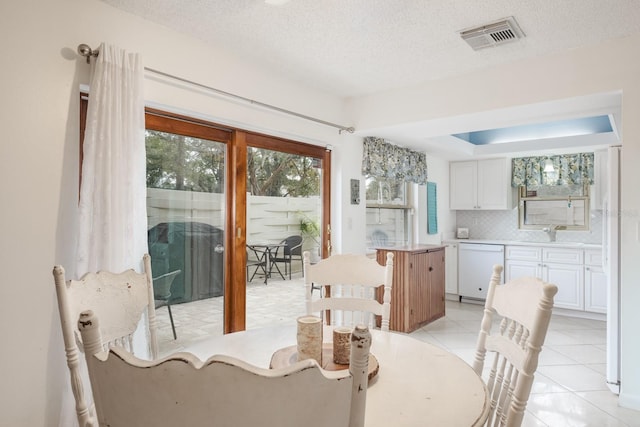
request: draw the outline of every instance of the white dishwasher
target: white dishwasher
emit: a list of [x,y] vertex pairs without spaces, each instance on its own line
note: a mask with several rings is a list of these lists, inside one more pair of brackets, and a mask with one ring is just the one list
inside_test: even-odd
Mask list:
[[[497,244],[482,244],[460,243],[458,249],[458,288],[460,302],[463,298],[486,299],[487,292],[493,269],[494,264],[504,265],[504,246]],[[503,283],[502,277],[500,282]]]

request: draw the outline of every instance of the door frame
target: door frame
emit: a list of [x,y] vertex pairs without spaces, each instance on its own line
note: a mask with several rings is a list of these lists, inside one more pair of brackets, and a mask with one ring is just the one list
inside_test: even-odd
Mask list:
[[330,252],[330,248],[331,176],[331,151],[324,147],[314,145],[259,133],[236,130],[232,145],[234,154],[230,156],[229,161],[233,159],[235,167],[234,180],[235,190],[233,195],[232,206],[234,221],[230,230],[234,230],[234,253],[235,265],[227,267],[234,269],[234,280],[230,290],[233,294],[233,298],[225,299],[225,333],[245,330],[246,326],[246,232],[247,220],[246,215],[247,199],[246,195],[247,181],[247,157],[248,147],[258,148],[317,158],[321,160],[322,173],[321,192],[322,203],[321,210],[321,257],[326,258]]
[[[218,124],[205,120],[154,108],[145,107],[145,128],[153,130],[186,135],[225,143],[227,148],[226,159],[226,184],[224,274],[224,322],[223,333],[228,333],[244,330],[246,326],[246,213],[247,199],[246,195],[247,181],[247,150],[249,146],[322,159],[322,163],[321,252],[321,257],[326,258],[331,252],[331,149],[320,146]],[[80,171],[79,182],[81,181],[82,157],[88,100],[89,93],[80,92],[80,142],[79,147]]]
[[206,139],[213,139],[227,145],[226,162],[226,202],[224,268],[224,325],[223,330],[225,334],[246,329],[246,264],[247,260],[246,245],[247,220],[246,216],[247,198],[247,157],[248,147],[255,147],[321,159],[322,174],[321,195],[322,199],[321,216],[321,257],[325,258],[330,254],[331,242],[330,214],[331,210],[331,151],[324,147],[268,135],[220,125],[207,121],[151,108],[145,108],[145,128],[180,134]]

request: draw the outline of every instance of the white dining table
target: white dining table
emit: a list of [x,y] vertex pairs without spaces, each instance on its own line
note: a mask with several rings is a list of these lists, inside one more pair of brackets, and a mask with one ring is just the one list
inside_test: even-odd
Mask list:
[[[441,348],[400,333],[372,330],[371,352],[379,362],[379,370],[369,383],[366,401],[365,423],[366,427],[469,426],[481,426],[488,416],[489,402],[485,385],[468,364],[455,355]],[[296,326],[280,326],[255,329],[207,338],[183,349],[203,360],[217,354],[230,355],[262,368],[269,368],[271,357],[276,351],[296,344]],[[324,342],[332,342],[332,327],[324,326]]]

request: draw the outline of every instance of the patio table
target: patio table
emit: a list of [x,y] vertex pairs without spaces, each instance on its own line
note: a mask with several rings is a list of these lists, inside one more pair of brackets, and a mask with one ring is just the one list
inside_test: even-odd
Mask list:
[[247,247],[255,254],[259,261],[264,263],[265,267],[265,279],[264,283],[267,284],[268,280],[271,276],[274,267],[284,281],[285,277],[275,262],[272,262],[274,255],[280,247],[286,247],[286,243],[282,242],[280,243],[253,243],[247,244]]

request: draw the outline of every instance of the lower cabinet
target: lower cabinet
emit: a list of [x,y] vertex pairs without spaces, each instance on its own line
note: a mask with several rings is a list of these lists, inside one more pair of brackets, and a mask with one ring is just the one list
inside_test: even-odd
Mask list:
[[554,307],[578,310],[584,310],[584,298],[583,291],[584,287],[583,270],[583,265],[545,263],[543,266],[542,280],[546,282],[556,284],[559,289],[554,299]]
[[607,313],[608,300],[607,277],[602,266],[602,255],[601,251],[594,251],[586,250],[585,255],[584,280],[585,300],[585,311],[601,313]]
[[391,304],[390,329],[401,332],[410,332],[432,321],[445,315],[445,251],[443,246],[419,245],[415,245],[407,247],[390,249],[386,248],[377,249],[377,261],[380,263],[386,260],[386,254],[390,252],[394,253],[394,265]]
[[558,292],[554,299],[554,307],[568,309],[602,313],[606,313],[606,277],[600,263],[601,251],[565,248],[543,247],[507,246],[505,254],[505,280],[523,276],[538,277],[544,281],[558,286]]
[[541,268],[541,263],[539,262],[512,260],[507,259],[505,262],[505,282],[512,278],[523,277],[542,277]]
[[446,294],[458,295],[458,245],[455,243],[450,243],[445,246],[445,290]]

